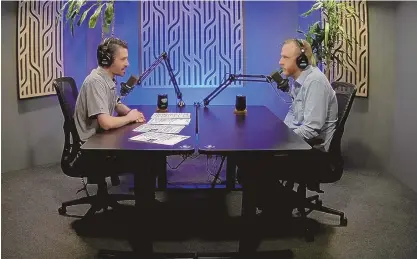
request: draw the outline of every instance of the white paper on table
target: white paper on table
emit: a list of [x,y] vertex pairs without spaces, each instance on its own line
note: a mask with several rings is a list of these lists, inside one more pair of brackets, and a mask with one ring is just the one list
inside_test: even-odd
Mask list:
[[143,124],[133,130],[133,131],[138,132],[152,132],[165,133],[176,134],[180,132],[185,126],[181,125],[157,125]]
[[143,142],[159,144],[170,145],[174,145],[184,140],[189,138],[189,136],[178,135],[161,133],[149,132],[147,132],[140,135],[130,138],[130,140],[139,141]]
[[155,113],[150,117],[153,118],[160,118],[177,119],[189,119],[191,118],[191,114],[189,113]]
[[160,125],[183,125],[185,126],[189,124],[191,120],[192,119],[181,119],[163,118],[151,118],[148,122],[147,124]]

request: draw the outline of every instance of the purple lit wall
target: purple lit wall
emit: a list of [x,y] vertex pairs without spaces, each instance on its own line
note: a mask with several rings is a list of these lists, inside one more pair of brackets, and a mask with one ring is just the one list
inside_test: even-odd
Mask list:
[[[311,1],[304,2],[244,1],[242,6],[243,22],[243,45],[244,73],[249,74],[269,74],[279,67],[279,62],[281,43],[287,38],[300,36],[296,32],[298,28],[306,29],[308,25],[319,19],[319,12],[307,18],[301,18],[300,14],[308,10],[313,5]],[[74,77],[79,87],[90,71],[97,66],[96,59],[96,49],[101,39],[100,23],[95,29],[89,29],[86,22],[80,27],[75,27],[75,37],[71,36],[68,25],[64,30],[64,55],[65,75]],[[115,7],[116,13],[115,36],[126,40],[129,45],[129,58],[130,66],[124,78],[118,78],[118,82],[126,81],[130,74],[138,75],[144,71],[141,67],[142,57],[140,51],[140,2],[132,1],[116,1]],[[243,87],[230,87],[224,91],[213,100],[210,105],[223,104],[234,104],[236,94],[246,95],[248,105],[265,105],[279,117],[284,118],[289,105],[283,100],[288,100],[282,92],[279,97],[268,83],[252,83],[246,82]],[[176,100],[174,89],[170,85],[165,87],[138,87],[124,100],[128,104],[156,104],[157,93],[167,93],[171,104]],[[187,105],[191,105],[195,102],[200,102],[213,90],[215,86],[207,87],[199,85],[182,87],[183,98]],[[178,54],[170,57],[172,65],[176,63],[175,57],[180,58]],[[175,72],[181,72],[177,67]],[[164,70],[164,64],[160,67]]]

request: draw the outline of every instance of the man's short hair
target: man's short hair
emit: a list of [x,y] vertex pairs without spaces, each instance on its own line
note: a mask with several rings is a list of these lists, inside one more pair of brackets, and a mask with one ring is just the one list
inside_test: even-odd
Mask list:
[[108,46],[108,50],[111,55],[114,55],[118,47],[122,47],[123,48],[128,49],[128,43],[118,38],[112,37],[111,37],[107,39],[107,42],[103,41],[104,44],[105,42]]

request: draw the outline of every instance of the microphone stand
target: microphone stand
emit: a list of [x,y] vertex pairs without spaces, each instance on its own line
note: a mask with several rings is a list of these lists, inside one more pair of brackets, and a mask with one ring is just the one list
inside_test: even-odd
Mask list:
[[[177,104],[180,108],[186,105],[182,99],[182,94],[180,90],[172,69],[168,56],[166,52],[163,52],[153,64],[140,75],[136,85],[140,85],[149,75],[160,63],[164,61],[168,71],[171,80],[174,87],[178,102]],[[125,94],[127,95],[133,88],[133,87]]]
[[[261,75],[254,75],[234,74],[230,74],[228,78],[223,82],[212,92],[205,98],[203,99],[203,103],[205,107],[208,106],[211,101],[221,92],[229,86],[232,82],[237,81],[265,82],[270,83],[271,83],[273,79],[269,76]],[[214,188],[219,177],[221,169],[223,165],[223,162],[225,157],[224,156],[218,170],[214,176],[214,178],[211,184],[211,187]],[[200,103],[194,103],[199,107]]]
[[204,97],[203,102],[204,106],[208,106],[210,102],[233,82],[236,81],[243,81],[262,82],[266,82],[270,83],[271,79],[267,76],[263,75],[252,75],[234,74],[230,74],[230,76],[223,82],[212,92],[205,98]]

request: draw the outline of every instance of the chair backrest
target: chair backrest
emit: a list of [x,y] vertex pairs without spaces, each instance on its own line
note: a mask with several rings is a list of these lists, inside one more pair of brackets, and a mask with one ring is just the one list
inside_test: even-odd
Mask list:
[[72,171],[72,164],[76,158],[80,150],[81,142],[80,138],[77,131],[74,120],[74,115],[77,97],[78,97],[78,90],[74,79],[70,77],[63,77],[53,80],[53,87],[55,88],[64,118],[64,125],[63,125],[65,137],[64,147],[61,159],[61,167],[64,173],[70,176],[75,177],[81,177],[80,172]]
[[331,141],[329,150],[329,154],[331,161],[334,179],[330,179],[330,181],[335,181],[340,179],[343,173],[343,169],[344,163],[341,152],[341,142],[344,131],[345,124],[351,109],[357,90],[356,86],[352,84],[344,82],[333,82],[332,86],[335,91],[338,104],[338,119],[337,123],[336,128]]

